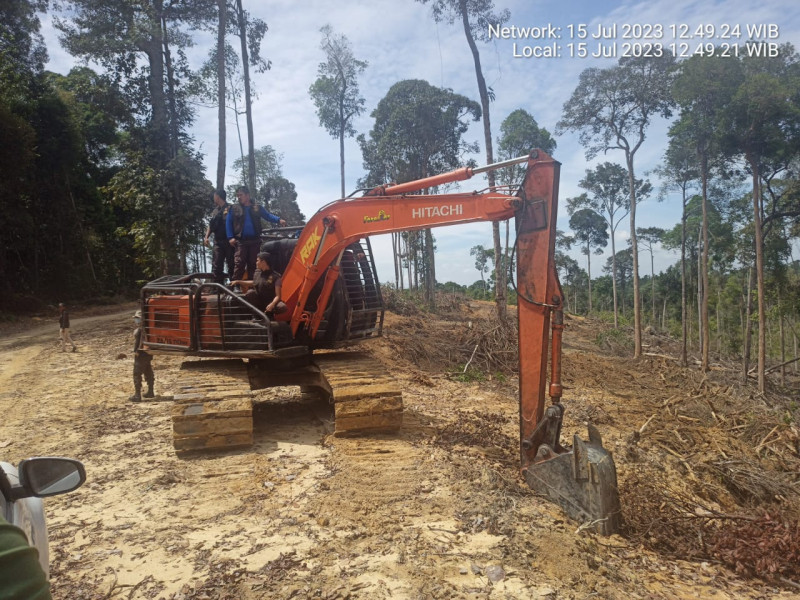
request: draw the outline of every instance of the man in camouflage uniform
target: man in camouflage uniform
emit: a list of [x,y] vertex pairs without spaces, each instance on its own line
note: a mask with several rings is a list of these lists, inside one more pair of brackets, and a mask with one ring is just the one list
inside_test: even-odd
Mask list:
[[[134,315],[134,321],[136,328],[134,334],[134,357],[133,376],[135,392],[128,401],[139,402],[144,398],[153,398],[154,373],[152,367],[152,355],[140,348],[141,338],[141,311],[138,309]],[[147,384],[147,391],[143,396],[141,392],[143,376]]]

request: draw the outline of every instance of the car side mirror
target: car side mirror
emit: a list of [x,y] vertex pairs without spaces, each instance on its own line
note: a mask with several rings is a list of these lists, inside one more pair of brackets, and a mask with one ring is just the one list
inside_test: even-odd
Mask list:
[[37,457],[21,461],[18,466],[20,485],[33,496],[44,497],[70,492],[78,488],[85,482],[86,476],[85,468],[81,462],[72,458],[50,457]]

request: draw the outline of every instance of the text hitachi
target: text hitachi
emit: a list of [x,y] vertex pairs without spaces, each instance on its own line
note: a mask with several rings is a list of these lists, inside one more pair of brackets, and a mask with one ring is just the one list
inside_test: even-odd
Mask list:
[[412,209],[412,218],[418,219],[423,218],[438,217],[457,216],[463,214],[463,205],[443,205],[441,206],[433,206],[417,208]]

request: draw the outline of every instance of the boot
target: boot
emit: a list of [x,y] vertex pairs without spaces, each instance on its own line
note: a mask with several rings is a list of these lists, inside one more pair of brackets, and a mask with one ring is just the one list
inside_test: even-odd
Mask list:
[[127,399],[131,402],[141,402],[142,399],[141,394],[141,387],[142,386],[138,385],[135,388],[135,393],[131,396]]
[[143,398],[154,398],[153,384],[149,384],[146,392],[143,396]]

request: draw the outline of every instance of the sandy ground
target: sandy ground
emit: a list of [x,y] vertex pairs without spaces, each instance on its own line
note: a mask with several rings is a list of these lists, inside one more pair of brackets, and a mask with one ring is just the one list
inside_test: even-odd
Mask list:
[[[171,446],[170,401],[131,403],[132,309],[115,314],[71,319],[76,353],[61,353],[55,318],[0,342],[0,444],[4,459],[14,463],[33,455],[65,455],[83,460],[89,478],[76,493],[47,499],[53,598],[64,600],[124,598],[182,599],[353,598],[377,599],[526,598],[611,598],[674,599],[799,598],[799,593],[756,580],[744,580],[717,564],[664,558],[621,536],[596,537],[525,487],[518,474],[516,447],[518,432],[515,381],[460,383],[434,368],[421,369],[402,353],[405,332],[402,318],[388,315],[386,338],[365,344],[403,384],[406,420],[399,434],[344,439],[333,437],[330,407],[299,403],[299,391],[287,387],[261,393],[256,407],[255,444],[250,450],[179,458]],[[600,355],[579,332],[566,335],[565,377],[572,406],[564,434],[585,433],[583,421],[591,417],[602,430],[622,472],[626,469],[626,436],[645,422],[654,406],[679,382],[647,377],[648,366],[633,368],[626,359]],[[158,356],[155,361],[157,394],[172,394],[181,360]]]

